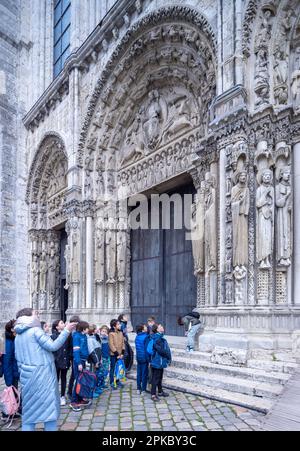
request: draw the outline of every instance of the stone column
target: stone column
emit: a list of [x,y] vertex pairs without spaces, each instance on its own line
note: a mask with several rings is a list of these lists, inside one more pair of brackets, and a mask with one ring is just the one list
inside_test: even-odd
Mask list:
[[93,292],[93,220],[91,216],[87,216],[86,219],[86,308],[88,309],[92,308],[93,304],[93,298],[92,300]]
[[294,174],[294,204],[296,208],[294,210],[294,297],[294,305],[300,305],[300,234],[298,230],[300,223],[300,165],[300,141],[294,145],[293,155],[294,154],[293,168]]
[[220,279],[220,296],[222,298],[217,301],[220,303],[225,303],[225,293],[224,289],[225,285],[226,263],[226,210],[224,207],[226,204],[226,148],[224,147],[220,149],[219,164],[219,182],[220,186],[219,211],[219,220],[220,234],[219,249]]

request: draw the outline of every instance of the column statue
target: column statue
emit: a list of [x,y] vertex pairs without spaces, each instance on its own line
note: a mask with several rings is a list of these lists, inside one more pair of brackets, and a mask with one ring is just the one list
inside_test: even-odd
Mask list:
[[115,283],[116,279],[116,235],[114,222],[113,218],[109,218],[107,226],[105,241],[106,247],[106,267],[107,279],[106,283]]
[[205,220],[205,182],[201,182],[201,187],[198,191],[196,196],[195,201],[192,205],[192,219],[191,232],[192,246],[194,262],[194,274],[197,275],[205,272],[205,257],[204,248],[205,240],[204,236]]
[[126,270],[127,244],[127,228],[126,219],[122,218],[120,218],[118,223],[117,240],[117,260],[118,280],[121,282],[125,282]]
[[216,208],[216,199],[215,178],[211,173],[207,173],[206,176],[205,210],[205,244],[206,264],[207,272],[215,271],[217,267],[217,243]]
[[276,222],[277,230],[277,263],[281,266],[291,266],[292,232],[292,194],[290,178],[291,174],[289,165],[280,169],[278,181],[275,192],[276,196],[277,218]]
[[234,185],[231,191],[232,226],[233,228],[233,267],[247,266],[248,262],[248,217],[250,205],[250,194],[249,189],[247,186],[247,171],[239,171],[235,176]]
[[260,185],[257,190],[256,197],[257,219],[256,246],[257,259],[261,269],[267,269],[271,268],[271,263],[270,259],[273,251],[274,207],[274,189],[272,185],[273,177],[272,171],[268,169],[263,169],[258,176],[258,181]]
[[46,293],[46,279],[48,270],[46,258],[46,253],[44,252],[42,252],[42,256],[40,262],[40,290],[42,293]]

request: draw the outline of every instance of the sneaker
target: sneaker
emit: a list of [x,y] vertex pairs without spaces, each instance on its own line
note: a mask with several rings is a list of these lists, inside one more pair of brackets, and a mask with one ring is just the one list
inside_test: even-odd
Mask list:
[[92,404],[92,400],[90,400],[84,399],[80,401],[79,404],[84,407],[87,407],[91,405]]
[[83,406],[81,404],[77,403],[70,403],[70,407],[74,412],[78,412],[83,410]]
[[160,400],[156,395],[152,395],[154,396],[151,396],[151,399],[155,402],[159,402]]
[[62,406],[66,406],[66,398],[63,396],[61,396],[60,401],[60,405]]
[[162,392],[157,394],[159,395],[157,396],[162,397],[169,397],[169,394],[165,392]]
[[124,386],[124,384],[119,381],[118,380],[117,385],[119,388],[123,388]]
[[194,349],[192,348],[190,348],[189,352],[192,353],[194,352]]
[[142,393],[142,390],[139,390],[138,388],[137,393],[139,395],[143,394]]

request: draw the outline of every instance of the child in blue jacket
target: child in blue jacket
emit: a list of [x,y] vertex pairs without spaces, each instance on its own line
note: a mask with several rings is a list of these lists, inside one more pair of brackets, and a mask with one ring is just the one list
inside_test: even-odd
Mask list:
[[[164,370],[167,366],[171,364],[171,351],[167,341],[164,337],[164,327],[160,324],[155,324],[152,329],[152,334],[151,338],[153,341],[153,350],[150,363],[152,371],[151,394],[151,399],[155,402],[160,401],[159,397],[166,397],[170,395],[162,390],[162,383]],[[156,392],[158,388],[158,395]]]
[[146,392],[148,377],[149,365],[149,361],[147,351],[147,347],[149,340],[149,335],[147,332],[147,327],[144,323],[137,326],[136,331],[137,335],[135,339],[136,354],[137,364],[137,390],[140,395]]
[[86,401],[76,394],[76,390],[77,380],[81,371],[86,368],[86,362],[89,356],[88,344],[87,339],[87,335],[89,331],[89,323],[82,321],[77,324],[76,331],[73,336],[73,363],[75,383],[72,396],[72,401],[70,406],[73,411],[81,411],[85,406],[90,405],[90,401]]
[[13,319],[6,324],[5,329],[5,352],[2,357],[3,371],[4,378],[6,386],[14,386],[17,390],[18,388],[19,375],[17,362],[15,356],[15,342],[14,344],[16,334],[13,329],[15,322]]

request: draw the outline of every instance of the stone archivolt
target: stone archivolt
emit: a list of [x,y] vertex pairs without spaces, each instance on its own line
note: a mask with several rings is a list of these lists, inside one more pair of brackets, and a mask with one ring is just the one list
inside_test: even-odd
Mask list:
[[243,52],[249,69],[248,88],[250,92],[254,91],[256,96],[253,107],[259,109],[274,103],[277,109],[293,105],[295,111],[298,111],[300,102],[299,93],[299,74],[300,62],[299,58],[300,36],[299,30],[300,6],[297,0],[281,1],[277,0],[267,1],[250,0],[244,17],[243,32]]
[[67,171],[67,158],[62,140],[58,136],[48,135],[41,144],[32,162],[27,190],[27,202],[30,208],[30,230],[29,234],[31,243],[31,298],[34,307],[51,312],[59,311],[60,287],[59,279],[60,263],[60,233],[53,230],[54,226],[62,225],[65,220],[64,206],[67,183],[66,175]]

